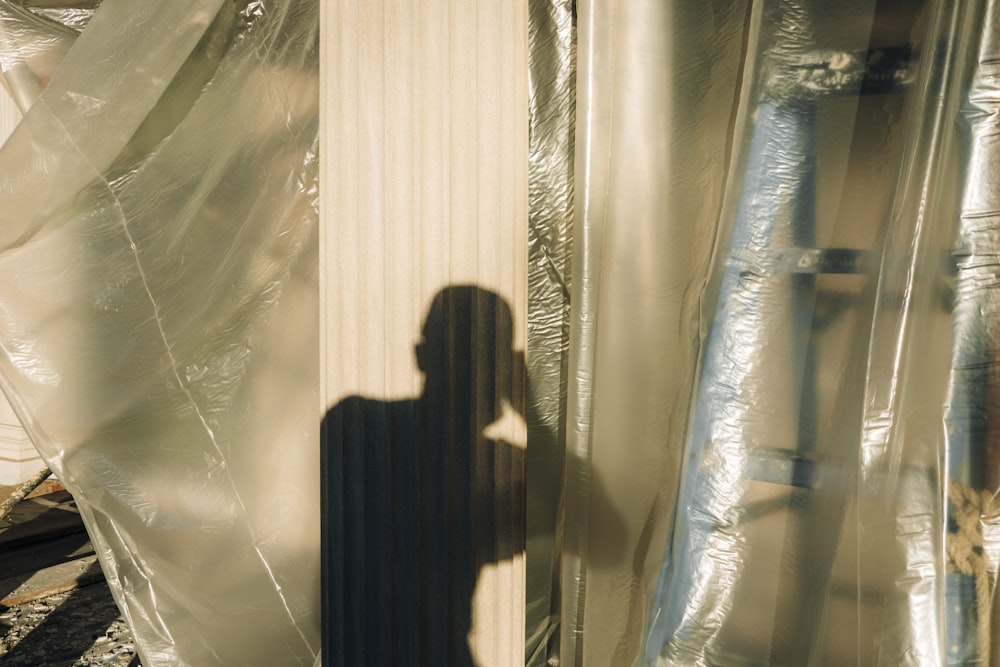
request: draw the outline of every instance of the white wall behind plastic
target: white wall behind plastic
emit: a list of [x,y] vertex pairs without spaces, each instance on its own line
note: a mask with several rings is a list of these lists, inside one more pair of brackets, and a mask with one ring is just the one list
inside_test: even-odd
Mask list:
[[[527,9],[525,0],[447,1],[349,0],[323,4],[323,159],[321,257],[323,319],[322,348],[324,410],[350,394],[385,400],[417,396],[422,388],[413,353],[431,298],[447,285],[474,284],[500,294],[514,309],[514,347],[524,350],[526,334],[527,226]],[[472,651],[480,667],[523,665],[524,605],[523,555],[482,569],[474,598]],[[513,420],[505,440],[524,443],[523,420]]]
[[6,140],[16,125],[21,116],[20,112],[15,105],[6,90],[0,87],[0,143]]
[[[5,397],[0,394],[0,485],[14,485],[26,480],[44,466],[43,462],[18,421]],[[21,114],[4,88],[0,87],[0,146],[5,141],[21,118]]]

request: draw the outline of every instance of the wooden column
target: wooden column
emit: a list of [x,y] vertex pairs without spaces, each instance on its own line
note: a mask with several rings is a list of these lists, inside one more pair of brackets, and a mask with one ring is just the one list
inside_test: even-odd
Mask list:
[[[323,3],[321,243],[323,410],[354,394],[386,402],[420,395],[423,377],[415,365],[414,352],[430,302],[442,288],[469,283],[496,293],[513,308],[515,349],[525,349],[527,300],[527,0],[423,0],[336,0]],[[479,667],[523,665],[524,609],[523,551],[513,556],[481,569],[473,602],[472,651]],[[524,423],[517,414],[508,414],[500,438],[524,446]],[[512,471],[497,465],[497,484],[508,482]],[[520,507],[509,507],[511,521],[520,521]]]

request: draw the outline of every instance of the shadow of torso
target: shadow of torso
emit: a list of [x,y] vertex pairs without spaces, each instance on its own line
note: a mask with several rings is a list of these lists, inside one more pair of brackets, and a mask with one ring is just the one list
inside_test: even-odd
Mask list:
[[468,410],[450,410],[445,397],[388,402],[356,397],[347,398],[329,411],[323,423],[324,525],[325,664],[333,666],[423,666],[475,667],[467,639],[472,623],[472,600],[481,566],[509,558],[522,549],[521,539],[524,451],[505,442],[486,439]]

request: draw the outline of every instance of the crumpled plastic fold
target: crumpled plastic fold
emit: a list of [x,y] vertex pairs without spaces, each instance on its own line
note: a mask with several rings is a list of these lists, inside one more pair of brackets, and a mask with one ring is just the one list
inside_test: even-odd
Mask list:
[[143,665],[312,665],[319,651],[318,333],[317,268],[318,4],[279,1],[180,0],[164,3],[107,0],[71,8],[40,9],[27,2],[0,2],[0,66],[5,84],[26,114],[0,153],[0,383],[40,453],[76,499],[116,601],[132,627]]
[[559,662],[565,665],[631,665],[640,656],[647,616],[653,600],[676,491],[698,336],[698,297],[709,263],[726,173],[730,117],[737,97],[743,35],[749,4],[722,0],[696,3],[682,2],[578,3],[578,39],[573,248],[566,441],[564,537],[561,566]]
[[560,619],[558,586],[561,531],[559,518],[563,487],[564,452],[568,366],[574,182],[574,150],[576,79],[574,3],[570,0],[549,0],[529,4],[529,118],[528,377],[527,418],[530,447],[527,453],[531,472],[526,481],[526,666],[544,666],[551,655],[551,646],[557,638]]
[[[576,665],[969,665],[995,662],[997,549],[996,358],[998,179],[998,2],[726,1],[704,9],[638,1],[614,13],[601,3],[581,3],[574,275],[566,459],[584,462],[574,476],[568,465],[560,661]],[[599,564],[592,553],[616,542],[622,550]]]

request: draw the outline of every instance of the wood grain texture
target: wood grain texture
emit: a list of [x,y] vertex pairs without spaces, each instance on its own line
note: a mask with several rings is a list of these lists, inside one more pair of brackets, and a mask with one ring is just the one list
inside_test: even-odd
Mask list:
[[[415,365],[414,350],[434,296],[448,286],[471,285],[498,294],[513,310],[514,348],[523,351],[526,337],[527,249],[527,0],[448,1],[340,0],[323,4],[321,250],[323,410],[354,394],[384,402],[416,397],[422,390],[423,377]],[[512,550],[501,542],[515,540],[514,558],[485,559],[475,588],[469,644],[478,667],[523,665],[524,625],[523,507],[516,492],[496,509],[497,550]],[[486,480],[481,469],[473,477],[476,486],[495,488],[523,485],[523,456],[497,456]],[[524,447],[524,420],[509,408],[498,426],[497,439]]]

